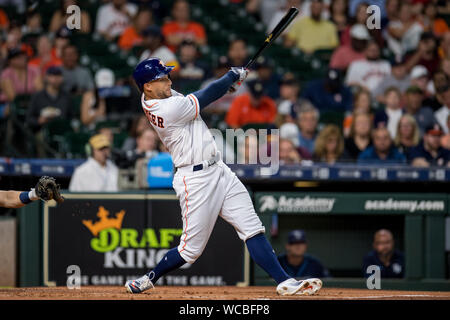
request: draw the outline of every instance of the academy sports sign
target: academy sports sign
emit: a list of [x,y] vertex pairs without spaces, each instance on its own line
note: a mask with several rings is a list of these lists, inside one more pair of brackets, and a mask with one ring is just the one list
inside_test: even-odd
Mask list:
[[271,214],[275,213],[282,214],[389,214],[395,213],[404,214],[412,214],[416,213],[427,214],[446,214],[448,211],[448,198],[446,194],[398,194],[392,195],[380,193],[287,193],[274,192],[272,193],[255,193],[255,208],[258,213],[263,214]]
[[275,210],[279,213],[300,212],[319,212],[326,213],[332,211],[336,199],[327,197],[312,197],[308,195],[301,197],[290,197],[283,195],[277,198],[272,195],[266,195],[259,198],[260,204],[260,212],[271,211]]

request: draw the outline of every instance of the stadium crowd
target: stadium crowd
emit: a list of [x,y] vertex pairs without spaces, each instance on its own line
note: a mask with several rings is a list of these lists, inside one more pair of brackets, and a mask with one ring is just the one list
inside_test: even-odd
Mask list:
[[[305,81],[295,64],[281,72],[276,63],[277,57],[270,48],[254,64],[247,80],[235,93],[226,95],[204,110],[203,118],[210,126],[223,130],[227,128],[278,128],[280,136],[280,160],[286,164],[299,164],[305,160],[330,164],[338,162],[410,164],[414,166],[450,166],[450,29],[448,23],[450,15],[450,2],[438,0],[290,0],[282,1],[260,0],[227,0],[226,6],[244,9],[241,19],[251,17],[269,33],[290,6],[300,7],[300,13],[283,35],[280,46],[299,51],[304,58],[320,52],[329,52],[326,70],[319,77]],[[101,140],[105,148],[110,148],[117,165],[165,151],[142,114],[139,95],[131,80],[132,67],[138,62],[149,57],[157,57],[175,68],[171,75],[174,89],[185,94],[204,86],[222,75],[232,66],[243,66],[251,56],[248,38],[238,36],[225,43],[226,50],[212,60],[206,58],[208,41],[216,35],[194,18],[192,6],[202,6],[202,1],[125,0],[93,1],[62,0],[54,12],[42,11],[42,0],[27,6],[24,0],[0,0],[0,156],[63,157],[79,157],[85,155],[84,145],[93,134],[104,134],[110,142]],[[73,39],[84,36],[115,46],[134,60],[129,73],[120,75],[114,67],[93,68],[84,52],[92,48],[80,47]],[[68,28],[68,7],[78,4],[82,12],[78,31]],[[379,5],[379,21],[374,20],[371,4]],[[87,4],[96,4],[95,10],[86,11]],[[109,52],[105,52],[101,59],[107,61]]]

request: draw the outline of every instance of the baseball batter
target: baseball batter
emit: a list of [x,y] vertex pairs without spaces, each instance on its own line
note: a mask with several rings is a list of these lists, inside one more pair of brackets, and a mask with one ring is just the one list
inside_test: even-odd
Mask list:
[[251,257],[278,283],[277,290],[279,295],[315,294],[322,286],[320,279],[310,279],[299,281],[289,277],[280,265],[271,246],[264,235],[265,229],[255,211],[249,195],[243,184],[222,160],[214,140],[201,116],[201,110],[230,91],[235,90],[246,77],[249,70],[234,67],[226,74],[202,90],[184,96],[171,89],[171,82],[169,74],[173,67],[164,65],[159,59],[151,58],[138,63],[133,74],[134,79],[142,94],[142,108],[148,119],[171,154],[176,171],[173,181],[173,187],[179,199],[182,213],[183,231],[178,247],[170,249],[153,270],[138,279],[126,281],[125,287],[131,293],[140,293],[153,287],[161,276],[188,263],[192,264],[202,254],[219,215],[234,227],[238,235],[246,244]]

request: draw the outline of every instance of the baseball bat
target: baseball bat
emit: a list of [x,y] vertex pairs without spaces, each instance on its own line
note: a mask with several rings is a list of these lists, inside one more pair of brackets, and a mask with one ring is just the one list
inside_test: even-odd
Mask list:
[[281,34],[297,15],[299,12],[298,8],[292,7],[289,10],[276,26],[273,30],[267,37],[264,42],[259,49],[247,64],[244,68],[249,68],[256,60],[260,56],[264,50],[272,44]]

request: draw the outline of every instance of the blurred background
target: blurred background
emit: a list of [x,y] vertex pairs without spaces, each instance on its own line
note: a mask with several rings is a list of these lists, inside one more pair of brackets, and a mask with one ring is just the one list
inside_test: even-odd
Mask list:
[[[379,264],[388,288],[450,290],[450,226],[449,211],[450,149],[450,2],[438,0],[234,0],[48,1],[0,0],[0,189],[29,190],[41,175],[55,176],[69,199],[61,206],[36,203],[19,210],[0,209],[2,242],[0,279],[5,286],[64,285],[67,265],[78,264],[86,273],[85,284],[122,284],[120,276],[140,274],[168,246],[176,246],[179,233],[163,245],[158,241],[167,228],[180,229],[178,202],[172,190],[172,160],[141,110],[140,94],[130,77],[136,64],[149,57],[157,57],[176,68],[170,73],[174,89],[186,95],[199,89],[225,74],[231,66],[244,66],[291,5],[301,12],[281,37],[254,63],[248,78],[237,92],[223,96],[203,111],[202,117],[211,129],[268,129],[278,135],[262,142],[257,135],[249,135],[241,147],[229,146],[225,150],[244,160],[230,166],[250,190],[255,206],[283,266],[298,278],[317,275],[333,286],[364,287],[367,265]],[[261,270],[253,265],[231,227],[221,223],[197,266],[180,271],[162,284],[272,284]],[[280,170],[268,180],[262,163],[251,164],[251,150],[271,150],[270,141],[278,141]],[[108,230],[115,229],[120,242],[105,252],[94,250],[90,240],[105,232],[104,246],[115,236]],[[81,223],[87,219],[99,224],[96,233]],[[122,209],[127,212],[118,225],[114,214]],[[159,211],[171,211],[172,218],[156,218]],[[212,247],[225,247],[231,248],[220,253]],[[134,232],[132,237],[123,233],[125,228]],[[149,240],[153,231],[158,243]]]

